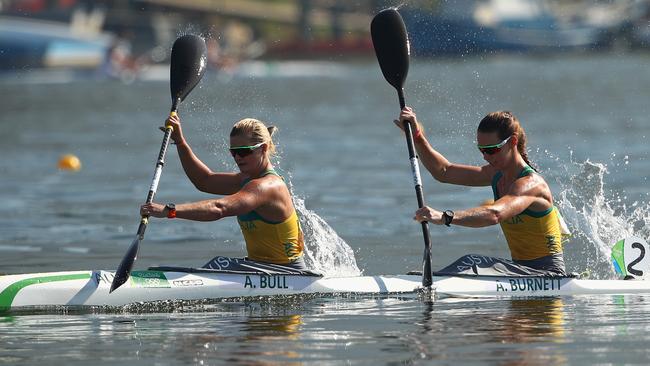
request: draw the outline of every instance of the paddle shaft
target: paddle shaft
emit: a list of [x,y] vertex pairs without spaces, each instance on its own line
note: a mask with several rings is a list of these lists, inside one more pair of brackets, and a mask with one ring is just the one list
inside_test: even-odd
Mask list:
[[[128,280],[133,265],[138,255],[140,242],[143,240],[150,216],[142,215],[135,239],[129,247],[126,254],[120,263],[116,271],[109,293],[111,293]],[[151,185],[146,199],[146,203],[151,203],[156,193],[164,165],[164,161],[173,127],[169,126],[165,126],[163,139],[159,153]],[[175,115],[177,109],[178,101],[175,101],[172,108],[170,115]]]
[[[164,165],[164,161],[168,147],[171,134],[174,128],[168,125],[164,129],[164,135],[156,164],[154,173],[149,191],[146,200],[147,204],[152,202],[156,193]],[[147,225],[149,216],[143,215],[140,222],[137,233],[139,239],[143,240]],[[176,102],[169,116],[175,116],[177,112],[176,110],[178,102]]]
[[[421,177],[419,167],[418,155],[415,152],[413,135],[412,134],[412,127],[410,123],[405,121],[403,125],[405,134],[411,167],[418,204],[418,207],[421,208],[425,206],[423,194]],[[424,221],[421,223],[422,231],[424,238],[423,271],[422,283],[424,287],[430,287],[432,283],[431,256],[431,246],[428,222]],[[402,109],[406,106],[403,89],[398,89],[398,96],[401,109]]]

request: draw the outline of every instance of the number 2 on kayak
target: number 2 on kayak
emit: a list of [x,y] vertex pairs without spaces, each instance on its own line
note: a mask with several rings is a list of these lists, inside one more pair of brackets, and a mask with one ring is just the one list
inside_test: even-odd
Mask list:
[[616,272],[625,276],[632,276],[636,278],[640,278],[643,277],[650,272],[650,259],[646,254],[650,249],[647,242],[643,239],[638,237],[628,237],[617,242],[612,249],[612,259]]

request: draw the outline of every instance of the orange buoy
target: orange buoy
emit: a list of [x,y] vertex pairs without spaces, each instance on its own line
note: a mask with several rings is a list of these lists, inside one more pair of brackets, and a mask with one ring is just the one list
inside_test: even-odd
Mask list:
[[80,159],[76,156],[71,154],[62,155],[58,162],[58,168],[61,170],[74,171],[78,171],[81,169],[82,165]]

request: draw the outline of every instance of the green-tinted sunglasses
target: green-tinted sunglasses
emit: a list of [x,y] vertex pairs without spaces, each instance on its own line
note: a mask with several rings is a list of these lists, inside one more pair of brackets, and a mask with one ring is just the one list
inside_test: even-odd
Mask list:
[[232,156],[235,157],[237,154],[241,157],[245,157],[249,155],[255,150],[264,144],[264,142],[262,142],[257,144],[249,146],[230,147],[229,150]]
[[497,144],[489,145],[477,145],[478,148],[480,152],[488,155],[492,155],[498,153],[501,149],[504,145],[505,146],[512,136],[513,135],[509,136],[509,137]]

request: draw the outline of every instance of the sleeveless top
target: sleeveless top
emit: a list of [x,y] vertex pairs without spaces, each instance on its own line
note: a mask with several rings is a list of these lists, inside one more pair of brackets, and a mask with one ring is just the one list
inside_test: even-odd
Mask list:
[[[544,211],[535,211],[528,209],[517,215],[500,223],[502,229],[507,241],[511,254],[513,260],[532,260],[553,255],[562,254],[562,230],[560,222],[560,217],[557,208],[554,206]],[[493,178],[492,185],[495,200],[499,199],[499,193],[497,187],[497,182],[502,178],[502,172],[497,172]],[[526,166],[517,177],[517,179],[527,176],[535,172],[530,166]]]
[[[281,222],[273,222],[265,219],[255,211],[252,211],[242,215],[236,216],[246,243],[248,258],[252,260],[277,264],[288,264],[300,259],[303,255],[304,247],[304,240],[300,225],[299,218],[294,208],[293,213],[285,220]],[[263,173],[262,177],[270,174],[275,175],[281,178],[272,168]],[[251,180],[247,180],[242,186],[244,186]]]

